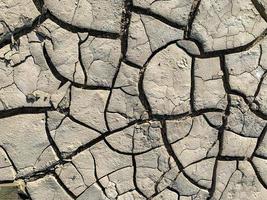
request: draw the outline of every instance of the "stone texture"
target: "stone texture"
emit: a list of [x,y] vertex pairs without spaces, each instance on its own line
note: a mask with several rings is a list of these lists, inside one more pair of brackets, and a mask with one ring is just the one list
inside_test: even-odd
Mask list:
[[175,40],[182,39],[184,33],[180,30],[167,25],[160,21],[149,16],[143,15],[132,14],[131,19],[129,30],[128,48],[126,55],[127,60],[135,63],[141,66],[144,65],[152,54],[154,52],[158,49],[164,46],[170,42]]
[[64,190],[59,184],[53,176],[49,175],[45,177],[37,180],[36,181],[32,181],[27,183],[27,188],[33,200],[42,199],[46,200],[51,199],[66,200],[70,200],[72,199]]
[[161,51],[156,54],[149,62],[145,72],[144,79],[144,91],[151,106],[153,114],[166,115],[180,114],[190,111],[190,106],[189,102],[190,98],[191,74],[191,58],[182,50],[174,44],[167,47]]
[[[211,51],[230,49],[246,45],[251,42],[258,37],[259,37],[266,27],[266,23],[257,10],[249,0],[237,1],[228,0],[222,1],[212,0],[208,0],[200,3],[199,9],[192,26],[192,32],[191,37],[198,40],[203,46],[204,50],[208,52]],[[209,23],[212,21],[214,23]]]
[[105,106],[107,101],[108,95],[108,91],[102,90],[88,90],[84,91],[83,89],[72,87],[72,96],[70,108],[70,114],[75,118],[80,121],[97,130],[103,132],[105,132],[107,129],[105,124],[104,115]]
[[179,1],[172,0],[168,1],[162,0],[133,0],[133,5],[136,6],[147,9],[148,10],[165,18],[169,20],[182,26],[186,26],[188,21],[188,17],[193,1],[194,0],[188,0],[190,1],[184,0],[177,0]]
[[223,74],[220,68],[220,62],[219,58],[214,57],[216,58],[202,59],[197,59],[195,60],[194,71],[194,76],[195,80],[194,82],[195,86],[194,95],[194,106],[196,110],[206,109],[211,108],[222,109],[222,110],[226,109],[227,103],[227,96],[224,87],[222,78]]
[[69,1],[65,0],[64,1],[56,0],[57,1],[49,0],[44,0],[44,4],[49,11],[55,16],[64,22],[69,24],[80,28],[91,29],[95,29],[100,31],[115,32],[120,32],[120,24],[122,12],[123,4],[123,0],[111,0],[113,1],[101,0],[96,2],[92,0],[89,1],[85,0],[77,1],[73,0]]
[[265,200],[267,195],[267,44],[266,33],[267,29],[266,0],[101,0],[96,1],[90,0],[0,0],[0,191],[0,199],[65,200],[246,200]]
[[[45,128],[45,118],[44,114],[27,114],[21,115],[13,116],[9,118],[1,119],[0,123],[0,127],[5,127],[5,134],[1,135],[1,146],[6,149],[6,151],[10,157],[13,161],[17,169],[19,174],[22,174],[31,172],[34,170],[35,166],[34,166],[40,156],[46,148],[50,145],[47,139]],[[51,159],[54,161],[55,157]],[[47,160],[47,162],[51,161],[51,160]]]

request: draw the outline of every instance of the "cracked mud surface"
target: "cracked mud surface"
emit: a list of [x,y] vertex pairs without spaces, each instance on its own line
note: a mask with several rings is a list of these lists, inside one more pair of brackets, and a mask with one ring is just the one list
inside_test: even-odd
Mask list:
[[267,2],[263,0],[60,0],[0,0],[0,200],[28,199],[33,200],[266,200],[267,194],[267,9]]

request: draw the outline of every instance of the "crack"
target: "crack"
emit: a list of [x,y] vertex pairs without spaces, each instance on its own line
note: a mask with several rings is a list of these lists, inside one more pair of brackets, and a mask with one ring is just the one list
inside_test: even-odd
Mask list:
[[16,28],[11,32],[9,32],[2,37],[1,36],[0,43],[0,48],[4,47],[5,45],[10,44],[14,41],[18,40],[21,36],[25,35],[31,32],[48,18],[47,13],[44,13],[35,18],[31,24],[26,24],[26,25],[22,27]]
[[251,1],[256,9],[259,13],[262,18],[267,22],[267,19],[266,10],[262,4],[257,0],[251,0]]
[[15,115],[28,114],[37,114],[44,113],[48,111],[52,111],[54,110],[50,107],[20,107],[18,108],[14,108],[7,110],[1,110],[0,113],[0,119],[10,117]]
[[121,29],[121,38],[120,36],[121,42],[121,55],[118,66],[113,78],[112,83],[110,90],[110,92],[107,99],[106,104],[104,111],[104,118],[106,127],[108,131],[111,131],[109,126],[108,119],[107,115],[108,109],[112,95],[116,81],[118,75],[122,64],[122,60],[126,57],[126,54],[128,46],[128,33],[130,24],[131,14],[129,10],[129,7],[133,4],[131,3],[133,2],[128,0],[124,2],[124,9],[122,18],[121,23],[122,24]]
[[186,27],[178,24],[178,23],[173,22],[164,17],[153,12],[148,9],[147,9],[141,7],[135,6],[131,6],[131,9],[130,10],[135,13],[138,14],[150,16],[174,28],[182,30],[185,30]]
[[58,183],[61,187],[68,195],[74,199],[76,199],[76,195],[74,195],[62,181],[58,175],[54,172],[52,172],[53,176],[54,176]]
[[194,0],[192,4],[191,10],[188,17],[188,21],[187,26],[186,26],[184,35],[185,39],[188,39],[190,37],[191,33],[192,25],[197,14],[201,1],[202,0]]
[[93,29],[87,28],[83,28],[76,26],[70,24],[63,21],[59,19],[55,16],[48,10],[47,13],[48,18],[54,22],[62,28],[69,31],[73,33],[81,32],[82,33],[89,33],[90,36],[98,37],[99,38],[103,38],[116,39],[120,37],[120,34],[113,32],[109,32]]
[[195,101],[194,95],[195,91],[195,57],[192,58],[191,69],[191,81],[190,96],[190,102],[191,112],[192,112],[196,111],[194,103]]
[[48,140],[51,146],[55,152],[57,156],[60,160],[64,160],[63,159],[61,152],[56,144],[56,143],[52,137],[49,130],[48,125],[48,115],[46,111],[45,116],[45,128]]
[[161,121],[162,127],[162,136],[164,144],[165,147],[169,155],[173,158],[176,163],[177,166],[179,170],[189,182],[199,188],[200,189],[207,190],[209,189],[200,185],[196,182],[189,176],[186,174],[184,170],[185,168],[179,160],[174,151],[171,145],[167,136],[167,132],[166,121],[164,120]]

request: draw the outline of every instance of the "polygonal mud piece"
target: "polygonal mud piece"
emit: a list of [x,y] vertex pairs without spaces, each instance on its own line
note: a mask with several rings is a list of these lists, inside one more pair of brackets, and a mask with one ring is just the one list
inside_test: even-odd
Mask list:
[[169,186],[170,186],[177,176],[179,172],[178,168],[172,158],[168,153],[165,147],[160,147],[147,152],[140,155],[135,156],[136,168],[136,178],[137,186],[147,198],[149,198],[157,193],[162,191]]
[[220,61],[218,57],[206,59],[195,59],[194,68],[194,76],[195,80],[194,83],[195,87],[194,94],[194,106],[196,110],[206,109],[213,108],[218,109],[222,109],[222,110],[226,109],[227,103],[227,96],[224,87],[222,78],[223,74],[220,68]]
[[20,196],[24,196],[26,199],[28,196],[28,195],[25,190],[25,182],[22,180],[17,180],[11,183],[1,183],[0,186],[0,195],[1,199],[6,200],[22,200],[22,197]]
[[209,124],[214,127],[218,128],[222,126],[223,124],[223,118],[225,115],[225,113],[223,112],[208,112],[203,115]]
[[156,14],[161,16],[166,19],[181,26],[186,26],[188,22],[189,13],[190,13],[192,5],[194,1],[192,0],[168,0],[170,1],[162,0],[133,0],[133,5],[139,7],[146,9]]
[[11,35],[14,30],[23,29],[31,27],[34,20],[38,17],[39,13],[35,6],[33,1],[29,0],[19,1],[21,0],[2,0],[0,6],[1,13],[0,18],[0,40],[4,40],[9,37],[11,37]]
[[104,113],[109,93],[109,91],[105,90],[91,90],[72,87],[71,90],[71,96],[70,115],[71,115],[78,120],[97,130],[101,132],[105,132],[107,129],[105,124]]
[[197,183],[201,186],[207,188],[211,188],[213,173],[213,169],[215,165],[215,158],[207,158],[209,159],[205,159],[191,165],[190,165],[184,169],[184,172]]
[[164,46],[170,42],[183,38],[183,31],[172,27],[152,17],[144,15],[132,14],[131,19],[130,27],[129,28],[129,32],[128,47],[126,55],[126,59],[138,65],[142,66],[146,63],[148,59],[152,54],[154,52],[158,49]]
[[192,26],[191,38],[197,39],[201,43],[203,47],[205,52],[229,49],[238,47],[243,46],[248,44],[260,36],[267,26],[267,24],[258,12],[250,0],[237,1],[233,0],[220,1],[214,0],[209,0],[205,1],[201,1],[200,6]]
[[50,167],[54,165],[58,162],[59,158],[57,156],[55,151],[51,145],[46,148],[45,148],[41,154],[37,159],[34,165],[34,170],[36,171],[40,171],[45,170]]
[[109,1],[105,0],[100,0],[96,1],[92,0],[78,0],[80,1],[74,0],[44,0],[44,5],[52,14],[65,23],[75,26],[82,29],[94,29],[99,31],[120,33],[122,11],[123,9],[123,0],[113,0]]
[[49,20],[47,20],[38,28],[38,32],[39,32],[47,38],[44,45],[45,49],[44,54],[46,55],[46,59],[49,65],[55,69],[56,73],[58,73],[60,77],[80,84],[84,84],[84,75],[82,69],[81,63],[79,61],[79,38],[77,33],[74,33],[60,27],[60,26]]
[[256,91],[259,84],[260,80],[264,73],[264,69],[262,65],[260,65],[260,63],[262,56],[262,51],[260,46],[258,45],[257,45],[252,48],[246,51],[243,51],[239,53],[230,54],[225,56],[225,65],[229,74],[229,84],[232,90],[234,90],[240,92],[244,94],[248,97],[253,97]]
[[199,56],[201,53],[198,46],[197,45],[194,41],[190,40],[179,40],[178,42],[177,40],[177,45],[181,48],[185,50],[189,55]]
[[118,195],[117,189],[116,188],[116,184],[114,182],[110,181],[108,177],[106,176],[104,177],[102,179],[101,178],[99,182],[100,182],[102,188],[104,188],[104,191],[106,192],[104,192],[108,199],[116,199]]
[[226,128],[234,132],[234,133],[249,137],[259,137],[267,124],[267,121],[262,119],[254,114],[254,113],[250,111],[248,106],[241,97],[231,95],[231,101],[230,114],[228,117],[228,121],[227,126]]
[[178,192],[180,195],[181,196],[191,196],[191,200],[194,196],[195,199],[207,199],[209,195],[208,191],[201,189],[196,185],[191,182],[185,177],[183,173],[180,173],[172,185],[171,188]]
[[44,177],[36,180],[35,181],[27,182],[27,189],[31,197],[31,199],[35,200],[39,200],[41,199],[46,200],[50,199],[65,200],[72,200],[72,199],[64,190],[59,184],[55,178],[51,175],[48,175]]
[[29,40],[28,35],[23,35],[15,41],[13,45],[7,45],[0,49],[0,56],[2,59],[2,61],[5,61],[6,66],[15,66],[20,64],[24,62],[27,58],[31,56],[31,50],[30,48],[31,44],[29,44]]
[[100,135],[99,133],[93,130],[75,122],[70,119],[70,118],[66,117],[60,124],[57,128],[56,130],[50,132],[51,135],[57,146],[63,155],[65,156],[71,153],[80,147],[96,138]]
[[14,180],[16,176],[16,172],[12,165],[12,164],[9,159],[7,154],[6,153],[3,148],[0,148],[0,181],[12,181]]
[[266,129],[263,136],[263,138],[261,140],[260,142],[259,140],[259,144],[256,150],[255,149],[255,154],[256,154],[262,157],[267,158],[267,138]]
[[151,199],[154,200],[164,200],[166,199],[171,200],[175,200],[179,199],[179,198],[178,194],[168,189],[166,189]]
[[128,191],[135,189],[133,178],[133,175],[134,171],[133,167],[126,167],[128,168],[124,168],[117,171],[108,175],[108,179],[111,180],[109,181],[115,183],[116,188],[118,193],[118,195],[125,193]]
[[[40,73],[40,69],[38,65],[35,65],[33,60],[32,58],[28,58],[26,61],[19,65],[14,68],[14,81],[19,90],[23,92],[25,96],[26,95],[31,94],[37,89],[37,85],[38,79]],[[28,75],[31,74],[31,76]]]
[[267,176],[266,172],[267,168],[267,160],[265,159],[254,156],[252,160],[252,162],[255,166],[255,168],[259,175],[262,181],[263,181],[266,187],[267,184]]
[[212,199],[217,200],[219,200],[221,197],[223,193],[226,188],[229,181],[237,169],[237,161],[218,161],[217,166],[216,173],[215,188],[214,192],[212,196]]
[[4,61],[0,59],[0,87],[1,89],[8,86],[9,84],[10,86],[13,82],[13,69],[12,67],[7,65]]
[[267,191],[261,184],[257,178],[257,177],[254,170],[248,161],[240,161],[238,167],[239,170],[235,171],[232,175],[221,197],[221,200],[234,199],[243,199],[258,200],[262,200],[266,199]]
[[96,182],[95,171],[95,166],[94,159],[92,155],[89,150],[87,150],[78,154],[72,158],[72,163],[79,172],[83,178],[84,184],[87,186],[89,186]]
[[120,169],[123,168],[132,166],[132,157],[133,156],[120,154],[114,151],[108,147],[105,143],[106,142],[101,141],[90,148],[90,151],[95,161],[96,171],[98,178],[100,178],[110,173]]
[[109,200],[105,195],[102,190],[100,186],[96,183],[92,185],[85,190],[85,192],[80,195],[77,199],[78,200]]
[[82,41],[78,48],[80,48],[80,56],[81,60],[80,61],[83,66],[86,73],[87,79],[87,85],[98,86],[111,87],[113,79],[119,65],[121,50],[121,41],[118,39],[98,38],[90,36],[84,41]]
[[83,183],[83,178],[81,174],[77,170],[71,163],[68,163],[62,166],[58,166],[55,171],[57,174],[59,178],[64,184],[73,194],[77,196],[81,194],[87,188],[84,182]]
[[132,191],[130,191],[119,196],[118,195],[118,200],[143,200],[147,199],[135,190]]
[[[7,44],[0,53],[1,61],[1,68],[0,77],[2,77],[0,83],[0,95],[1,103],[0,110],[6,110],[23,107],[51,107],[50,101],[53,95],[58,92],[60,81],[55,78],[44,61],[44,57],[42,51],[42,46],[40,38],[39,39],[35,33],[30,33],[27,35],[23,36],[18,40],[20,41],[18,47],[14,47]],[[60,96],[56,100],[61,101]]]
[[115,149],[121,152],[128,153],[143,153],[147,151],[160,146],[164,144],[163,143],[161,135],[161,126],[159,122],[148,122],[150,123],[137,124],[124,129],[111,135],[106,138],[107,142]]
[[190,117],[186,118],[182,118],[181,120],[168,120],[166,121],[166,125],[168,140],[171,143],[173,143],[184,138],[185,137],[189,134],[193,126],[194,120]]
[[0,138],[1,145],[6,151],[12,160],[18,171],[21,175],[28,172],[28,173],[34,171],[34,165],[38,160],[39,156],[42,154],[44,149],[50,145],[47,138],[45,127],[45,114],[25,114],[23,115],[18,115],[6,118],[0,120],[0,127],[3,127],[5,131],[5,134],[1,134]]
[[145,93],[152,110],[152,114],[163,115],[171,115],[185,113],[190,110],[190,104],[189,102],[190,98],[191,76],[191,58],[182,50],[174,44],[168,46],[164,49],[157,53],[150,61],[147,66],[144,76],[143,84]]
[[217,140],[218,134],[218,130],[215,129],[208,125],[206,121],[203,116],[200,116],[193,118],[192,128],[188,134],[180,140],[179,140],[171,145],[175,154],[180,161],[184,167],[194,162],[199,161],[204,158],[208,156],[216,156],[218,152],[218,145]]
[[107,119],[108,125],[110,130],[115,130],[115,129],[123,127],[127,125],[132,121],[141,119],[145,117],[146,113],[144,108],[139,97],[139,92],[138,88],[139,80],[139,69],[133,68],[123,62],[120,67],[120,70],[116,79],[115,83],[110,99],[107,109]]
[[66,116],[64,114],[57,111],[49,111],[47,112],[46,121],[48,129],[50,132],[56,130],[62,122],[63,120]]
[[251,157],[253,152],[254,152],[256,146],[257,140],[256,138],[251,138],[238,135],[230,131],[224,131],[223,143],[222,152],[221,154],[224,156],[235,157]]

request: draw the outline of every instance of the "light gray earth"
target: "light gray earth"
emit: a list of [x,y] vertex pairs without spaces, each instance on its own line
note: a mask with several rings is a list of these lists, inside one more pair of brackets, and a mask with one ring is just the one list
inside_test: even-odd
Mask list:
[[266,200],[267,196],[267,17],[267,0],[261,0],[19,0],[0,0],[0,200],[16,200],[20,199],[37,200]]

